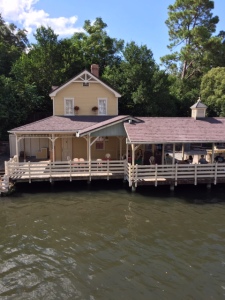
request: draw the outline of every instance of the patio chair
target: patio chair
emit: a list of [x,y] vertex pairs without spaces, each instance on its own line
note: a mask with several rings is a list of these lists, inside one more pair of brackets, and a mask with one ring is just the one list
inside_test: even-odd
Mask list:
[[102,159],[98,159],[96,160],[97,162],[97,171],[100,169],[102,169]]
[[72,164],[74,169],[79,167],[79,159],[78,158],[74,158]]
[[84,168],[85,167],[84,158],[79,158],[79,166],[80,168]]
[[152,155],[149,159],[150,166],[151,165],[155,165],[155,157],[153,156]]

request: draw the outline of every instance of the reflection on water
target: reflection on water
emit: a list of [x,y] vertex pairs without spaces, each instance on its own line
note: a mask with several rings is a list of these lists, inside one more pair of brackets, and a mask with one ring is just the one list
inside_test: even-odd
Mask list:
[[89,185],[85,182],[79,183],[57,183],[52,187],[48,184],[20,185],[16,194],[11,197],[0,198],[0,299],[149,299],[225,299],[225,218],[224,187],[218,185],[210,191],[204,186],[177,187],[172,194],[167,187],[149,187],[139,188],[136,193],[132,193],[121,183],[103,181]]

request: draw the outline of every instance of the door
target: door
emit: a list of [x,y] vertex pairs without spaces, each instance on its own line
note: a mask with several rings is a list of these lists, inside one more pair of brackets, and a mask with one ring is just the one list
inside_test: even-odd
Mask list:
[[72,138],[70,137],[66,138],[62,138],[62,161],[70,160],[71,159],[72,161]]

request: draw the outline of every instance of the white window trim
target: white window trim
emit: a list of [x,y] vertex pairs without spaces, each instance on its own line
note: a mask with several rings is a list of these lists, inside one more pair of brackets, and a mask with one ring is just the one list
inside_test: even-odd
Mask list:
[[[69,116],[74,115],[74,98],[71,98],[67,97],[69,98],[64,98],[64,114],[65,116]],[[67,114],[66,111],[66,100],[72,100],[72,109],[73,107],[72,112],[71,114]]]
[[98,110],[98,115],[108,115],[107,110],[108,110],[107,105],[107,100],[109,99],[105,98],[101,97],[102,98],[98,98],[98,108],[99,106],[100,99],[101,100],[106,100],[106,113],[104,114],[100,114],[99,112],[99,108]]

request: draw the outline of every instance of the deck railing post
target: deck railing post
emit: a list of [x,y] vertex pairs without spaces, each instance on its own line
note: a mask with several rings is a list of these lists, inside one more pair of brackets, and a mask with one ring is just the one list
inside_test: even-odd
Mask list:
[[178,170],[178,164],[175,164],[175,186],[177,186]]
[[30,171],[31,173],[30,166],[30,160],[28,163],[28,169],[29,179],[29,183],[31,183],[31,176]]
[[157,175],[158,171],[158,166],[159,165],[155,164],[155,186],[157,186],[157,177],[158,173]]
[[217,166],[218,168],[218,164],[216,161],[215,165],[215,169],[214,180],[214,185],[218,184],[217,183],[217,168],[218,170]]
[[109,160],[107,160],[107,180],[109,180]]
[[124,180],[126,180],[126,173],[127,165],[127,161],[125,160],[123,161],[124,167]]
[[70,169],[70,183],[72,180],[72,173],[71,175],[72,171],[72,163],[70,159],[70,167],[69,165]]
[[[50,182],[52,182],[52,163],[50,160],[49,167],[49,174]],[[54,162],[53,161],[53,163],[54,163]]]
[[136,164],[135,167],[135,187],[137,187],[138,175],[138,164]]
[[91,181],[91,160],[89,158],[89,181]]
[[195,168],[194,177],[194,185],[197,185],[197,166],[199,165],[195,164]]

